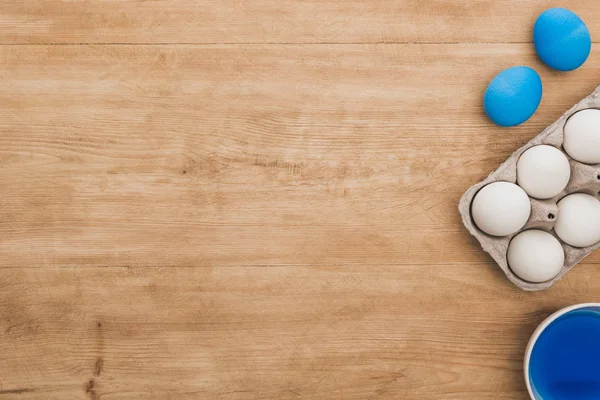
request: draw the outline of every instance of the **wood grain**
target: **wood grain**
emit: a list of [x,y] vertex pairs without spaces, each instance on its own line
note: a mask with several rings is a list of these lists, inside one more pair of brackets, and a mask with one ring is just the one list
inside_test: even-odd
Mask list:
[[530,42],[532,28],[537,15],[547,8],[559,6],[573,9],[587,22],[594,38],[600,37],[600,26],[594,23],[600,13],[600,3],[593,0],[564,0],[559,3],[549,0],[427,0],[345,0],[258,0],[248,1],[228,0],[214,1],[182,0],[155,0],[151,1],[129,0],[11,0],[0,2],[0,43],[299,43],[448,42]]
[[[456,205],[462,193],[598,85],[600,51],[594,50],[584,68],[568,74],[552,73],[537,60],[526,29],[549,1],[336,2],[332,1],[31,1],[0,3],[0,119],[0,399],[278,399],[526,400],[521,363],[526,342],[537,324],[557,308],[580,302],[598,301],[600,254],[593,254],[548,292],[524,293],[511,286],[461,225]],[[530,65],[541,73],[545,94],[536,116],[518,128],[504,129],[491,125],[480,107],[485,86],[499,70],[515,65]],[[563,1],[590,22],[600,9],[597,1]]]
[[[512,54],[515,63],[536,64],[529,45],[467,45],[241,46],[140,47],[134,46],[11,46],[2,48],[3,79],[0,83],[0,147],[2,158],[0,173],[1,267],[84,266],[201,266],[298,264],[302,265],[420,263],[424,265],[488,261],[460,223],[456,205],[464,190],[496,168],[508,155],[595,87],[594,77],[600,72],[593,62],[600,55],[595,51],[589,67],[561,79],[545,71],[546,95],[540,110],[531,121],[516,129],[505,130],[492,126],[481,113],[481,90],[492,75],[506,64],[506,54]],[[568,96],[558,88],[568,85]]]
[[575,271],[559,289],[537,294],[520,292],[490,279],[489,269],[480,265],[447,266],[440,268],[411,265],[382,266],[366,265],[355,267],[300,267],[296,266],[187,268],[27,268],[3,270],[1,316],[0,398],[55,399],[300,399],[477,399],[526,400],[521,365],[525,345],[534,327],[552,311],[577,301],[594,300],[600,284]]

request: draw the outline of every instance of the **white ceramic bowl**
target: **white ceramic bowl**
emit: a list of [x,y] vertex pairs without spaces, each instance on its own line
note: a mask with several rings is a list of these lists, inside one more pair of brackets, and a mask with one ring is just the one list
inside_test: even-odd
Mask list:
[[589,308],[597,311],[600,310],[600,303],[583,303],[566,307],[554,313],[544,320],[536,329],[531,337],[526,349],[524,364],[524,375],[529,395],[532,400],[544,400],[535,393],[531,384],[529,376],[529,367],[532,351],[538,339],[543,331],[555,320],[561,316],[572,311]]

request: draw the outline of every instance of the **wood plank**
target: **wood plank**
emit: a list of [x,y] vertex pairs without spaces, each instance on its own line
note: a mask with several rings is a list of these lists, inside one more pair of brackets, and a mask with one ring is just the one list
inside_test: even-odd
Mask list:
[[[0,2],[0,43],[275,43],[310,43],[437,42],[530,42],[534,20],[543,10],[558,5],[553,0],[496,0],[437,0],[433,1],[407,0],[343,0],[265,0],[261,1],[157,0],[150,1],[128,0],[11,0]],[[600,12],[600,3],[595,0],[562,0],[559,6],[574,9],[588,23],[593,37],[600,37],[600,26],[593,23]]]
[[[327,265],[402,264],[444,265],[491,263],[460,223],[456,205],[464,190],[496,168],[508,155],[595,88],[600,71],[596,50],[585,68],[565,76],[541,68],[528,44],[460,45],[205,46],[6,46],[1,48],[0,121],[0,267],[95,266]],[[543,103],[532,120],[515,129],[496,128],[482,115],[482,90],[494,73],[511,64],[531,64],[541,72],[545,87]],[[598,264],[600,257],[596,253],[587,262]]]
[[3,269],[0,294],[0,365],[0,399],[190,399],[365,399],[526,400],[521,362],[527,340],[537,324],[556,309],[572,303],[597,300],[600,281],[591,267],[572,274],[548,292],[531,294],[489,278],[497,272],[479,265],[429,266],[414,265],[339,267],[296,267],[134,268],[37,268]]

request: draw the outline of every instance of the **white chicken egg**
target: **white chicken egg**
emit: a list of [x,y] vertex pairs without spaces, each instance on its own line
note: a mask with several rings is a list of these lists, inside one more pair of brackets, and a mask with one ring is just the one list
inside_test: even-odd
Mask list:
[[595,164],[600,163],[600,110],[594,109],[587,109],[578,112],[571,116],[566,123],[564,129],[564,141],[563,146],[566,152],[574,159],[580,162],[588,164]]
[[487,234],[495,236],[504,236],[512,234],[521,229],[526,223],[529,218],[531,211],[531,204],[528,196],[520,187],[512,183],[506,182],[494,182],[481,189],[476,195],[472,203],[472,216],[477,227]]
[[519,159],[517,165],[517,184],[530,196],[539,199],[548,199],[554,197],[564,190],[568,183],[571,175],[569,162],[565,154],[553,146],[543,145],[539,145],[526,150]]
[[522,279],[527,281],[536,283],[548,281],[556,276],[563,268],[565,257],[564,251],[559,241],[549,233],[541,230],[531,229],[520,233],[513,238],[510,243],[508,248],[507,257],[509,266],[514,273]]
[[580,193],[568,195],[558,202],[559,213],[557,221],[554,229],[559,238],[566,243],[574,247],[588,247],[600,241],[600,202],[592,196]]

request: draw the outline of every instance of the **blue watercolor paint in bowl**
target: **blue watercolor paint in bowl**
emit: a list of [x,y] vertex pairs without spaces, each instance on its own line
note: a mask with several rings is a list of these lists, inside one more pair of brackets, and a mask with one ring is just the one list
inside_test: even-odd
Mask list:
[[578,305],[566,308],[552,315],[540,325],[530,340],[525,359],[525,377],[530,396],[535,400],[600,400],[600,304],[591,303]]

